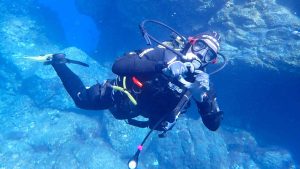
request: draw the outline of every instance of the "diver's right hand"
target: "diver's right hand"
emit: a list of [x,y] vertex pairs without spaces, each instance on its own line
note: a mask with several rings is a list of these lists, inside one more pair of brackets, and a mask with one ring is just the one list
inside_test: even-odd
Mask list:
[[164,72],[165,74],[174,78],[178,78],[178,77],[183,75],[188,72],[187,66],[182,62],[180,61],[175,61],[171,63],[170,63],[167,68],[164,69]]
[[49,62],[46,64],[53,64],[51,65],[56,64],[64,64],[68,62],[67,58],[66,60],[66,55],[62,53],[55,53],[57,54],[52,54],[52,55],[48,57],[46,62]]

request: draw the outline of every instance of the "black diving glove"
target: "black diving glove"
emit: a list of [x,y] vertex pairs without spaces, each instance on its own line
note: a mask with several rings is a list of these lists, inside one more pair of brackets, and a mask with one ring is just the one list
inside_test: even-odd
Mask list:
[[205,114],[201,115],[202,119],[202,121],[207,128],[212,131],[216,131],[219,127],[221,123],[222,119],[223,121],[223,116],[224,112],[222,111],[215,111],[217,112],[212,112]]

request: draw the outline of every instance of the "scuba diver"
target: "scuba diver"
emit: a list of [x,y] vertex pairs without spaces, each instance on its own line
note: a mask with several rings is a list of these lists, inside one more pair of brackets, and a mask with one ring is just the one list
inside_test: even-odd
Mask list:
[[[180,52],[184,54],[182,58],[162,46],[129,52],[115,61],[112,67],[112,72],[117,75],[117,79],[110,79],[102,84],[98,83],[90,87],[85,87],[78,76],[67,67],[66,63],[70,63],[70,60],[66,58],[66,55],[61,53],[49,55],[47,64],[51,64],[59,77],[68,93],[72,98],[77,107],[90,110],[98,110],[109,109],[113,116],[119,120],[126,120],[127,123],[138,127],[147,127],[160,131],[165,131],[172,128],[177,118],[175,113],[171,113],[181,99],[186,87],[191,93],[193,99],[196,103],[203,122],[206,127],[213,131],[217,130],[223,117],[223,112],[219,109],[211,83],[209,81],[209,76],[205,71],[202,65],[215,62],[220,46],[219,44],[220,38],[219,34],[215,32],[206,32],[189,39],[189,41]],[[181,84],[177,79],[183,77],[192,83],[188,85]],[[138,116],[143,116],[149,120],[144,121],[140,121],[133,119]],[[161,123],[155,128],[155,124],[163,117],[165,117]],[[180,113],[184,113],[189,105],[188,103]]]
[[[143,50],[136,50],[125,54],[119,58],[113,63],[112,72],[118,76],[114,79],[108,79],[102,84],[98,83],[90,87],[86,87],[75,73],[67,67],[67,63],[78,64],[84,66],[88,66],[87,64],[67,58],[64,53],[48,54],[33,59],[40,60],[45,59],[44,64],[52,66],[61,80],[66,90],[71,97],[78,108],[90,110],[100,110],[109,109],[113,116],[119,120],[124,120],[130,125],[151,129],[143,141],[138,147],[137,152],[128,164],[131,169],[137,167],[138,157],[146,140],[153,130],[162,131],[159,137],[165,137],[166,132],[173,128],[180,114],[185,113],[193,99],[196,104],[203,123],[209,130],[214,131],[218,129],[223,118],[223,111],[221,111],[217,103],[216,96],[212,83],[210,83],[209,76],[221,70],[226,64],[226,59],[223,55],[219,53],[220,47],[220,35],[216,32],[205,32],[187,39],[171,28],[160,22],[152,20],[145,20],[140,26],[144,37],[149,45],[151,43],[150,39],[160,44],[152,48],[147,48]],[[171,41],[160,42],[145,31],[144,24],[148,22],[159,24],[173,31],[173,37]],[[206,73],[206,67],[210,64],[215,64],[219,54],[224,58],[224,64],[214,72]],[[142,121],[135,118],[141,116],[147,120]]]

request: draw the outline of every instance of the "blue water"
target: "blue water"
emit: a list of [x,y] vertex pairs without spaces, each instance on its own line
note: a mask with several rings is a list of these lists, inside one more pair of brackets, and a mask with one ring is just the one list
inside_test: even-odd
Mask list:
[[300,3],[299,1],[291,0],[278,0],[277,2],[282,5],[286,6],[290,11],[291,9],[291,13],[292,11],[295,15],[300,16],[300,12],[299,7]]
[[[192,121],[181,124],[178,131],[170,134],[171,140],[161,141],[155,137],[150,142],[142,157],[141,168],[178,168],[189,167],[186,169],[211,168],[247,168],[254,165],[260,168],[273,168],[279,166],[286,168],[292,164],[297,166],[300,162],[300,124],[300,92],[299,53],[292,51],[292,45],[277,44],[270,55],[283,50],[287,53],[294,52],[295,58],[289,60],[295,65],[266,59],[262,61],[280,69],[276,70],[267,67],[254,65],[234,55],[239,52],[227,52],[230,56],[231,61],[225,69],[211,78],[217,91],[218,99],[221,108],[225,113],[221,131],[215,134],[199,127],[202,123],[195,123],[190,119],[199,120],[199,114],[193,109],[186,117]],[[0,128],[0,142],[3,146],[0,150],[0,168],[46,168],[103,168],[111,166],[122,168],[134,152],[135,146],[140,142],[145,131],[136,131],[125,128],[123,124],[119,124],[111,117],[105,116],[103,112],[77,110],[65,92],[58,78],[48,75],[51,70],[45,69],[32,64],[34,68],[27,71],[27,67],[17,59],[32,49],[32,55],[42,51],[49,52],[51,48],[43,49],[27,48],[35,37],[34,33],[28,33],[26,27],[22,30],[31,37],[23,37],[3,29],[0,33],[1,40],[10,39],[21,42],[15,43],[6,40],[0,47],[0,61],[1,65],[0,76],[3,80],[0,84],[0,91],[4,93],[0,98],[0,120],[2,124]],[[116,0],[108,1],[102,0],[86,2],[79,0],[37,0],[27,7],[20,2],[9,3],[5,1],[0,2],[0,11],[10,13],[0,18],[1,26],[7,25],[6,21],[21,13],[28,8],[32,12],[27,12],[28,16],[36,19],[35,23],[43,23],[43,31],[62,50],[67,47],[76,47],[96,61],[102,69],[90,68],[92,74],[87,74],[87,70],[80,67],[73,67],[78,75],[88,81],[93,78],[97,78],[91,83],[111,77],[110,66],[116,58],[129,51],[147,47],[137,25],[144,19],[158,19],[170,25],[187,36],[196,34],[213,27],[225,34],[230,34],[226,24],[210,24],[212,17],[218,15],[220,10],[227,7],[223,1],[215,1],[214,5],[209,1],[201,1],[204,8],[197,8],[192,2],[170,1],[162,1],[124,2]],[[290,10],[292,15],[299,19],[300,14],[298,1],[292,0],[286,1],[278,0],[278,3]],[[232,41],[223,39],[224,44],[234,46],[248,57],[248,50],[241,47],[249,45],[241,40]],[[170,38],[166,33],[158,28],[153,33],[161,40]],[[242,25],[249,22],[240,16],[232,16]],[[248,1],[240,0],[234,0],[235,6],[240,7]],[[300,37],[284,37],[285,40],[293,39],[298,44]],[[195,130],[186,132],[185,126],[195,127]],[[36,42],[36,48],[43,48],[43,42]],[[293,25],[287,29],[295,30],[300,27]],[[262,10],[271,10],[266,2],[266,8],[258,7]],[[234,133],[239,130],[246,131],[249,135],[242,132]],[[80,55],[78,51],[71,49],[73,53]],[[269,26],[270,33],[275,27]],[[11,10],[5,10],[5,6],[9,6]],[[254,32],[259,38],[260,32]],[[241,38],[237,35],[229,38]],[[40,71],[47,77],[42,77]],[[270,152],[270,156],[263,156]]]
[[96,49],[98,42],[99,44],[100,30],[96,26],[94,22],[91,17],[80,14],[77,10],[75,5],[75,1],[67,0],[38,0],[38,3],[42,6],[44,6],[52,11],[57,16],[59,24],[62,26],[64,33],[67,46],[75,46],[89,53],[93,53]]
[[[216,82],[215,83],[219,89],[219,100],[228,114],[224,121],[229,125],[232,125],[245,128],[253,133],[260,142],[261,144],[274,146],[279,145],[288,149],[293,153],[295,158],[298,160],[300,159],[300,146],[296,140],[300,139],[299,131],[300,127],[298,122],[300,118],[299,113],[299,108],[300,98],[299,94],[300,76],[286,72],[263,71],[259,69],[248,71],[250,70],[245,69],[246,65],[241,63],[239,67],[229,69],[229,67],[215,77]],[[239,72],[236,74],[230,71]]]

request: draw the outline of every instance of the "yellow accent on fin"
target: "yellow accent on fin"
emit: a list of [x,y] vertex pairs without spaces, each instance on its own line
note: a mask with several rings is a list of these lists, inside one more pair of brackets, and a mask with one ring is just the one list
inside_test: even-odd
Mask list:
[[51,58],[52,56],[52,54],[45,54],[47,55],[39,56],[31,56],[23,57],[23,58],[31,60],[40,62],[44,62],[48,60],[50,56]]

